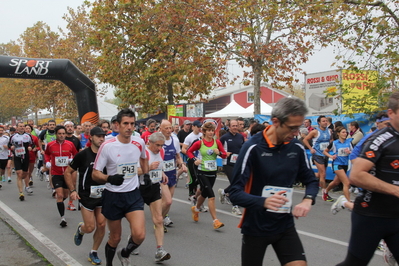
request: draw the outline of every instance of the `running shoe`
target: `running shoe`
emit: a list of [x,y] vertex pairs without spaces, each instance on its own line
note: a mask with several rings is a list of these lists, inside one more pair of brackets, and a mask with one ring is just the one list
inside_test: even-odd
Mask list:
[[139,255],[139,249],[137,248],[135,249],[130,253],[133,255]]
[[218,190],[219,198],[220,203],[223,204],[225,203],[225,196],[224,189],[219,188]]
[[43,181],[44,179],[44,173],[40,170],[38,168],[37,175],[38,176],[40,181]]
[[213,228],[216,230],[224,226],[223,222],[222,224],[217,218],[213,223]]
[[2,188],[2,185],[0,183],[0,188]]
[[190,188],[189,187],[189,183],[186,183],[185,186],[186,189]]
[[70,201],[68,204],[67,209],[68,210],[72,211],[76,211],[76,208],[74,204],[72,204],[74,203]]
[[189,201],[190,201],[192,206],[195,206],[197,201],[196,197],[194,196],[196,195],[191,195],[193,196],[189,196]]
[[77,229],[74,235],[74,242],[76,246],[78,246],[82,243],[83,235],[85,235],[80,232],[80,229],[83,224],[83,222],[80,222],[78,225]]
[[29,194],[32,194],[33,192],[33,190],[29,187],[25,187],[25,191]]
[[52,189],[52,197],[55,198],[56,198],[56,193],[55,189]]
[[197,208],[194,206],[191,207],[192,215],[192,219],[196,222],[198,222],[199,218],[199,211],[194,210]]
[[241,216],[242,214],[242,213],[237,205],[236,205],[232,207],[232,209],[231,213],[236,215]]
[[2,182],[5,182],[6,181],[5,176],[2,176]]
[[102,263],[101,259],[98,258],[98,256],[97,252],[90,252],[89,255],[88,261],[92,263],[92,265],[101,265],[101,261]]
[[13,182],[11,181],[11,177],[8,177],[8,183],[9,183]]
[[61,221],[60,226],[63,228],[67,226],[67,222],[66,222],[65,218],[61,218]]
[[32,178],[30,178],[29,185],[30,186],[34,185],[33,184]]
[[229,205],[232,205],[232,203],[229,198],[229,195],[227,194],[225,194],[225,203]]
[[204,212],[208,212],[208,208],[203,205],[201,205],[200,209],[199,207],[199,212],[204,213]]
[[167,233],[168,231],[167,227],[165,226],[163,226],[164,230],[164,233]]
[[155,262],[159,262],[167,260],[171,258],[170,254],[167,252],[161,247],[162,248],[158,248],[155,255]]
[[50,175],[45,175],[46,177],[46,182],[49,182],[50,181],[49,176]]
[[329,196],[328,193],[327,194],[323,188],[322,193],[322,197],[324,201],[332,202],[335,200]]
[[121,253],[122,249],[121,249],[117,251],[117,255],[119,259],[121,262],[122,266],[131,266],[130,260],[129,257],[123,257]]
[[20,201],[24,201],[24,194],[22,193],[20,193],[19,196]]
[[396,266],[397,264],[397,263],[395,259],[386,244],[384,240],[383,247],[384,245],[383,257],[386,264],[390,266]]
[[341,209],[345,209],[344,204],[344,202],[346,199],[344,195],[341,195],[337,200],[331,207],[331,213],[334,215],[338,213]]
[[163,221],[164,225],[165,226],[170,227],[173,223],[173,222],[167,214]]

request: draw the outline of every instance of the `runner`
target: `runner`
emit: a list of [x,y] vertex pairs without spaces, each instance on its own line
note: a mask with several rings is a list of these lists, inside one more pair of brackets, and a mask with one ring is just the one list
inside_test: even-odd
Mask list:
[[[325,192],[326,186],[326,171],[328,163],[328,159],[323,153],[326,147],[328,146],[332,139],[332,133],[328,127],[328,119],[324,116],[319,116],[317,120],[319,127],[312,131],[303,139],[303,143],[310,151],[312,155],[312,159],[317,167],[318,173],[316,173],[316,176],[319,180],[319,184],[322,189],[322,197],[324,201],[328,201],[330,202],[335,201]],[[309,141],[312,140],[314,146],[310,146]]]
[[[123,109],[117,114],[116,123],[120,133],[117,136],[103,143],[98,152],[93,169],[93,180],[102,183],[106,182],[106,186],[103,192],[102,209],[102,213],[106,217],[108,226],[110,232],[108,241],[105,247],[106,265],[111,265],[116,252],[117,247],[120,241],[122,229],[121,219],[124,217],[128,220],[130,228],[131,236],[126,247],[118,250],[117,254],[123,266],[130,265],[129,255],[144,241],[145,235],[145,228],[144,203],[139,190],[139,182],[137,174],[137,168],[140,164],[143,173],[148,173],[148,162],[146,158],[144,141],[138,137],[132,136],[135,126],[135,113],[129,109]],[[102,172],[106,166],[108,175]]]
[[168,180],[167,176],[163,173],[163,159],[165,152],[163,148],[165,138],[161,132],[155,132],[148,137],[148,145],[146,148],[146,153],[149,165],[149,174],[143,176],[141,166],[138,170],[138,174],[140,175],[140,191],[144,201],[150,208],[154,225],[154,230],[157,247],[155,255],[155,261],[159,262],[171,259],[170,254],[164,250],[163,245],[164,233],[163,224],[161,192],[160,183],[167,184]]
[[[350,195],[349,187],[350,189],[350,183],[347,174],[349,162],[349,156],[353,149],[352,138],[348,138],[348,133],[344,127],[339,126],[335,129],[338,139],[330,143],[328,147],[324,150],[323,154],[333,160],[332,167],[333,170],[336,175],[334,179],[328,186],[326,190],[327,195],[329,191],[341,183],[343,184],[343,190],[344,196],[348,203],[348,206],[351,202]],[[331,208],[333,214],[335,214],[340,210],[336,211],[337,204],[334,203]],[[328,153],[332,150],[333,154]],[[337,198],[341,201],[343,199]],[[353,203],[352,206],[353,209]]]
[[142,133],[141,137],[144,141],[146,144],[148,141],[149,136],[155,132],[156,126],[156,121],[153,119],[148,119],[146,123],[146,127],[147,129],[146,131]]
[[[102,201],[102,192],[105,186],[93,181],[92,176],[93,165],[99,148],[104,141],[105,131],[99,127],[94,127],[90,132],[90,148],[83,150],[76,155],[64,173],[66,182],[71,192],[70,195],[71,200],[75,200],[79,199],[83,221],[79,223],[77,230],[74,236],[74,243],[78,246],[81,244],[84,234],[88,234],[94,232],[92,250],[90,251],[88,260],[94,265],[100,265],[102,260],[98,258],[98,249],[102,241],[105,234],[105,227],[106,223],[104,215],[101,213]],[[77,193],[75,185],[77,181],[73,176],[77,171],[79,171],[79,188]]]
[[[164,225],[169,226],[173,223],[168,214],[171,206],[173,197],[177,182],[177,176],[182,172],[187,172],[187,168],[183,163],[180,154],[180,146],[179,141],[172,133],[172,128],[171,124],[168,120],[164,120],[161,122],[160,129],[161,133],[164,135],[165,139],[164,150],[165,150],[164,163],[164,172],[168,178],[168,184],[161,184],[162,192],[162,212],[164,219]],[[178,172],[176,168],[180,168]],[[163,230],[167,232],[166,228]]]
[[34,144],[35,147],[30,151],[29,152],[29,162],[28,175],[29,179],[25,179],[26,188],[27,187],[29,187],[33,185],[32,175],[37,156],[37,152],[39,151],[40,152],[41,151],[38,139],[39,138],[35,136],[30,133],[33,132],[33,128],[31,125],[27,124],[26,126],[25,124],[25,133],[29,134],[32,137]]
[[82,128],[84,132],[82,133],[78,136],[76,137],[80,140],[81,144],[81,148],[84,149],[86,148],[86,145],[90,137],[90,131],[92,127],[92,123],[87,121],[82,124]]
[[[17,174],[17,184],[19,192],[19,199],[24,202],[25,198],[23,192],[23,181],[27,178],[26,185],[29,181],[28,177],[29,161],[29,151],[35,148],[33,139],[31,135],[25,133],[25,125],[21,122],[17,122],[17,133],[11,136],[9,141],[8,146],[13,153],[15,169]],[[32,189],[27,185],[24,190],[29,194],[33,193]]]
[[[227,177],[231,185],[233,174],[233,170],[239,153],[241,148],[245,141],[243,136],[238,132],[238,120],[230,120],[230,126],[229,131],[220,138],[221,143],[222,143],[224,148],[227,153],[227,158],[223,162],[223,170]],[[227,203],[231,205],[228,192],[229,194],[230,184],[227,188],[218,190],[219,198],[221,204]],[[242,215],[242,214],[238,206],[234,205],[232,208],[232,213],[238,215]]]
[[[295,139],[304,120],[307,109],[303,101],[296,98],[283,98],[278,101],[272,110],[271,119],[272,125],[268,126],[262,133],[255,135],[242,146],[234,171],[232,184],[230,190],[230,198],[233,203],[246,208],[240,224],[242,234],[241,265],[256,266],[263,265],[263,259],[268,245],[272,245],[276,253],[281,265],[307,266],[304,250],[294,225],[294,218],[305,217],[314,203],[318,190],[318,182],[307,159],[304,147]],[[296,179],[300,180],[306,187],[304,200],[294,207],[292,202],[293,186]]]
[[[195,222],[198,222],[200,209],[206,198],[208,198],[208,203],[209,211],[213,220],[213,227],[215,230],[224,226],[224,224],[220,222],[216,215],[215,195],[213,190],[213,186],[216,180],[217,170],[217,163],[216,159],[218,155],[222,158],[225,159],[227,155],[220,141],[214,139],[216,126],[213,122],[208,122],[202,125],[202,130],[203,136],[202,140],[196,142],[187,150],[187,154],[190,159],[194,160],[194,164],[198,167],[197,177],[201,188],[201,194],[198,198],[196,205],[191,207],[192,213],[192,217]],[[195,157],[194,152],[199,150],[198,157]]]
[[[7,166],[8,160],[9,151],[8,148],[9,138],[8,136],[4,134],[4,128],[1,124],[0,129],[0,175],[3,183],[4,182],[6,181],[5,174],[5,170]],[[0,189],[2,187],[1,183],[0,185]]]
[[[43,157],[47,146],[47,144],[56,139],[56,138],[55,130],[56,124],[55,120],[49,120],[47,124],[47,128],[43,129],[40,133],[39,138],[39,142],[41,149]],[[52,188],[52,184],[51,184],[49,175],[49,171],[44,171],[45,173],[47,183],[48,182],[50,182],[49,187],[50,188]],[[55,196],[55,192],[53,189],[53,196]]]
[[398,177],[399,143],[399,92],[394,92],[390,97],[388,103],[388,115],[390,119],[390,126],[379,130],[366,140],[359,158],[354,161],[350,176],[351,183],[363,189],[355,200],[351,220],[352,220],[351,233],[347,255],[344,261],[338,266],[366,265],[370,262],[381,239],[385,241],[394,258],[399,262],[399,196]]
[[52,181],[55,191],[56,195],[55,195],[57,206],[58,211],[61,217],[60,227],[66,227],[67,223],[64,216],[65,212],[65,208],[64,201],[69,196],[69,190],[64,177],[64,173],[67,168],[69,163],[77,153],[77,151],[73,143],[65,139],[66,135],[66,130],[64,126],[56,126],[54,130],[56,135],[56,139],[48,144],[45,151],[45,164],[47,169],[51,169]]

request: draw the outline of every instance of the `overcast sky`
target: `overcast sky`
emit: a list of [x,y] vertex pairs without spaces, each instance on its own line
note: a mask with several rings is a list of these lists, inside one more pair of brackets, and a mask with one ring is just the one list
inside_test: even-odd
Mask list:
[[[75,9],[83,3],[83,0],[0,0],[0,29],[0,43],[6,43],[12,40],[16,41],[19,37],[28,27],[32,27],[37,21],[42,21],[49,25],[52,31],[58,31],[58,27],[65,28],[67,23],[62,18],[63,15],[68,13],[67,8],[68,7]],[[337,69],[330,67],[334,60],[334,56],[331,49],[324,49],[311,57],[309,62],[302,66],[307,73],[313,73]],[[240,72],[240,67],[236,64],[230,64],[229,68],[229,72]],[[303,75],[298,75],[299,80],[303,80]],[[113,98],[113,95],[108,93],[107,96]]]

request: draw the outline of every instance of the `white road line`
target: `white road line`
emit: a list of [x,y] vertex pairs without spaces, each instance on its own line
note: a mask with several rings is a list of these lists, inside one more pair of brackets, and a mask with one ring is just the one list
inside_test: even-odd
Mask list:
[[67,265],[82,266],[82,265],[73,258],[57,245],[39,231],[19,215],[2,202],[0,200],[0,207],[4,211],[10,216],[14,219],[14,221],[18,223],[34,237],[39,241],[45,245],[53,254],[59,258]]
[[[328,242],[339,245],[347,247],[348,245],[348,243],[334,239],[311,233],[299,230],[297,230],[298,234],[304,235],[310,237]],[[223,210],[216,209],[217,212],[234,217],[239,219],[242,217]],[[174,202],[175,201],[189,205],[191,205],[191,203],[186,200],[176,199],[178,198],[173,198]],[[375,253],[377,255],[383,256],[383,252],[377,250]]]

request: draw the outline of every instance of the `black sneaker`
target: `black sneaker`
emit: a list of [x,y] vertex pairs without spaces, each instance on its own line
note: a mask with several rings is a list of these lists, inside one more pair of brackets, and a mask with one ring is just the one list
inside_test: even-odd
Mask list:
[[61,220],[60,226],[63,228],[67,226],[67,223],[65,219],[63,217]]
[[83,222],[80,222],[78,225],[78,227],[75,233],[74,238],[74,242],[76,246],[79,246],[82,242],[83,236],[84,235],[80,233],[80,229],[83,224]]
[[20,201],[24,201],[24,194],[20,193],[20,196],[19,197]]
[[31,179],[29,182],[29,186],[32,186],[33,185],[33,181]]

